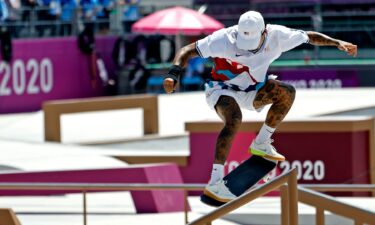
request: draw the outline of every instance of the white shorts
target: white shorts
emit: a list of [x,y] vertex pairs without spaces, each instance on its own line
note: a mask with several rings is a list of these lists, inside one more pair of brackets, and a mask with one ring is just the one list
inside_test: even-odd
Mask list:
[[[242,108],[254,111],[260,112],[263,108],[255,109],[253,105],[253,102],[255,98],[258,91],[256,90],[248,92],[231,90],[232,89],[222,89],[222,88],[218,83],[214,82],[214,85],[210,87],[210,86],[206,85],[205,93],[206,95],[206,99],[207,103],[211,109],[215,110],[215,106],[221,95],[222,96],[229,96],[234,98],[238,105]],[[269,75],[267,79],[276,79],[277,76],[273,75]]]

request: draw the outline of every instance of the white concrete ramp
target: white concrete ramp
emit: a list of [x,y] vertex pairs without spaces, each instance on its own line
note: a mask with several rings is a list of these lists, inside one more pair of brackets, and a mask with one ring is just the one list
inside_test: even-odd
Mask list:
[[[117,140],[141,137],[143,133],[142,111],[137,109],[106,112],[82,113],[62,116],[62,132],[63,144],[45,143],[43,139],[44,135],[43,127],[43,112],[28,113],[5,115],[0,115],[0,173],[5,173],[13,170],[32,171],[38,171],[113,168],[126,167],[126,164],[108,156],[126,154],[127,149],[132,155],[136,151],[142,151],[148,154],[154,147],[166,154],[174,148],[186,156],[187,144],[186,138],[175,142],[160,142],[156,145],[140,141],[133,144],[122,144],[103,146],[78,146],[73,143]],[[18,215],[23,225],[83,225],[82,212],[82,195],[72,194],[73,195],[42,197],[0,197],[0,206],[13,208]],[[344,88],[346,89],[297,90],[297,95],[295,103],[286,119],[292,119],[304,117],[310,117],[358,109],[375,107],[375,88],[362,88],[358,89]],[[128,192],[115,193],[88,193],[88,225],[157,224],[184,224],[184,218],[182,213],[163,214],[149,214],[137,215],[131,198]],[[159,95],[159,114],[160,136],[185,134],[184,126],[186,121],[209,120],[218,120],[216,113],[208,108],[203,92]],[[212,224],[247,224],[268,225],[279,224],[280,211],[278,198],[261,198],[225,217],[235,222],[216,221]],[[188,216],[192,219],[213,209],[200,203],[198,198],[192,196],[189,200],[193,212]],[[300,209],[300,225],[314,224],[314,209],[302,205]],[[346,201],[371,210],[375,204],[374,199],[351,198]],[[243,120],[264,120],[267,110],[257,113],[243,110]],[[326,224],[332,225],[337,224],[348,225],[353,223],[347,220],[328,215]],[[170,145],[163,150],[163,144]]]
[[48,171],[91,169],[123,168],[127,166],[126,163],[111,157],[104,154],[104,152],[94,148],[78,146],[49,143],[34,143],[10,141],[6,141],[0,140],[0,165],[3,169],[0,168],[0,173],[4,173],[7,172],[6,168],[13,168],[16,170],[21,170],[25,172]]
[[[79,113],[75,114],[63,115],[62,122],[62,137],[63,143],[73,143],[97,141],[127,139],[131,137],[141,137],[143,133],[142,110],[138,109],[130,109],[128,110],[118,110],[102,112]],[[363,108],[375,107],[375,88],[347,88],[343,89],[298,90],[295,102],[286,119],[309,117]],[[178,93],[170,95],[159,95],[159,134],[163,136],[168,135],[177,135],[185,133],[184,126],[186,121],[209,120],[220,120],[215,112],[206,105],[204,92],[195,92],[193,93]],[[0,139],[5,140],[23,141],[43,143],[43,112],[36,112],[34,113],[29,113],[6,115],[0,115]],[[243,110],[243,120],[262,120],[266,118],[267,109],[259,113],[251,111]]]

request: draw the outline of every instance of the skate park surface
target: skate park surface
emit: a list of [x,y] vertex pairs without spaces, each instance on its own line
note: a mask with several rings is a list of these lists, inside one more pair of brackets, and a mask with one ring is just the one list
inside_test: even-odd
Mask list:
[[[185,122],[209,120],[218,121],[216,113],[207,107],[203,91],[192,93],[178,93],[171,95],[159,95],[159,134],[145,139],[143,135],[142,110],[138,109],[133,109],[71,114],[62,116],[62,144],[54,143],[46,143],[44,139],[43,112],[0,115],[0,167],[3,174],[10,170],[33,171],[66,170],[98,168],[110,168],[127,167],[125,163],[112,157],[137,153],[146,155],[155,154],[189,156],[188,138],[184,126]],[[297,95],[295,103],[286,119],[310,118],[327,115],[368,115],[373,116],[375,112],[375,88],[352,89],[348,88],[329,90],[297,90]],[[26,197],[0,197],[0,205],[4,208],[13,208],[23,225],[39,225],[82,224],[82,194],[69,194],[60,196]],[[107,193],[91,193],[87,194],[88,206],[88,224],[100,225],[111,224],[184,224],[184,218],[183,213],[136,214],[131,196],[128,192],[109,192]],[[262,197],[227,215],[212,224],[280,224],[280,199],[276,197]],[[190,210],[189,221],[214,209],[199,202],[199,197],[189,197]],[[314,224],[315,208],[299,204],[300,224]],[[344,201],[369,210],[374,210],[375,198],[339,198]],[[252,121],[264,120],[268,108],[259,113],[243,110],[243,120]],[[326,224],[354,224],[350,220],[329,214],[326,217]]]

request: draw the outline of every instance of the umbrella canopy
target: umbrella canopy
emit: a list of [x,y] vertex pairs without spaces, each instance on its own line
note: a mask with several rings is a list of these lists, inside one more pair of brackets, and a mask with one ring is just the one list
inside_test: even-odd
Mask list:
[[177,6],[170,8],[158,11],[145,17],[134,23],[132,27],[132,31],[135,32],[147,34],[160,34],[173,35],[178,34],[191,35],[210,34],[215,31],[224,27],[224,25],[216,20],[206,15],[200,13],[194,10]]

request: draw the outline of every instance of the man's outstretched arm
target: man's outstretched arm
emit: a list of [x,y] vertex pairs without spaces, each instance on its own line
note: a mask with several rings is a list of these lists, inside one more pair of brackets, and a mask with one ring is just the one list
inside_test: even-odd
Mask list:
[[308,31],[306,32],[309,38],[309,43],[313,45],[324,46],[335,46],[340,50],[347,52],[350,55],[355,57],[357,54],[357,45],[344,41],[332,38],[324,34],[318,32],[312,31]]
[[196,43],[192,43],[192,44],[187,45],[180,49],[176,55],[173,61],[173,63],[170,69],[166,78],[165,78],[163,83],[164,89],[167,93],[172,93],[175,89],[178,79],[182,72],[182,68],[185,67],[189,59],[193,57],[198,56],[198,53],[196,49]]

